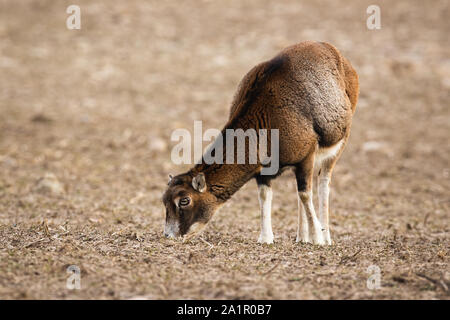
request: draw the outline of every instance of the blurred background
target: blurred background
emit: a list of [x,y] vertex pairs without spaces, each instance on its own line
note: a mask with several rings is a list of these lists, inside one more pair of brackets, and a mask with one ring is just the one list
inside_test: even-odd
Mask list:
[[[305,1],[295,0],[279,1],[257,0],[233,1],[22,1],[0,0],[0,240],[5,245],[0,265],[3,297],[65,297],[65,293],[46,290],[53,285],[43,281],[35,285],[25,284],[34,277],[23,270],[39,255],[19,248],[40,239],[47,232],[38,226],[46,225],[52,235],[63,230],[79,230],[78,234],[92,234],[100,251],[91,252],[91,264],[84,262],[86,270],[102,263],[102,251],[110,252],[114,235],[125,230],[131,237],[157,241],[162,230],[163,216],[160,199],[167,183],[167,175],[180,173],[189,167],[174,165],[170,159],[172,131],[177,128],[193,129],[193,120],[203,120],[203,128],[221,128],[226,121],[232,97],[239,81],[255,64],[271,58],[282,48],[304,40],[328,41],[336,46],[351,62],[359,75],[360,95],[349,144],[335,172],[331,200],[334,237],[342,242],[349,235],[348,249],[359,240],[373,243],[375,235],[406,232],[420,225],[428,227],[417,234],[417,239],[437,234],[437,247],[419,247],[422,254],[437,253],[448,240],[449,170],[450,14],[448,1]],[[259,220],[255,187],[253,183],[239,193],[215,219],[207,236],[240,237],[251,244],[257,239]],[[293,176],[286,174],[275,184],[274,207],[274,231],[281,241],[292,241],[296,226],[296,196]],[[63,251],[68,241],[53,241],[37,251],[52,261],[47,269],[63,278],[59,264],[69,263],[78,256]],[[81,7],[81,30],[66,29],[67,8],[72,3]],[[366,25],[368,5],[377,4],[381,10],[381,30],[369,30]],[[100,285],[86,296],[128,297],[131,293],[103,290]],[[272,297],[287,298],[309,297],[288,291],[272,283]],[[154,283],[161,283],[166,291],[155,288],[157,298],[175,295],[161,277],[148,274]],[[81,256],[86,256],[84,240],[69,233]],[[135,242],[127,238],[117,249],[122,253],[134,250]],[[249,286],[249,297],[271,297],[262,289]],[[217,297],[209,292],[190,294],[180,289],[188,297]],[[418,268],[431,258],[417,257]],[[435,297],[441,293],[431,292],[419,297]],[[11,252],[22,255],[15,263]],[[166,261],[155,256],[153,262],[157,264]],[[236,226],[236,219],[249,220]]]

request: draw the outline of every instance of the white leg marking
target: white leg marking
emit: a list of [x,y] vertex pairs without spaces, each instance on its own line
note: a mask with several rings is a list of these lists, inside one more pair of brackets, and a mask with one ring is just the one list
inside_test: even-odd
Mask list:
[[327,173],[321,173],[318,178],[318,185],[319,207],[319,219],[323,229],[324,229],[323,233],[326,244],[330,245],[332,244],[329,227],[329,193],[330,189],[329,188],[330,178]]
[[325,243],[330,245],[332,244],[329,227],[329,196],[330,190],[329,186],[331,178],[332,163],[334,162],[333,158],[336,158],[343,147],[345,143],[345,139],[339,140],[339,142],[332,146],[327,148],[319,148],[315,155],[315,166],[318,166],[320,169],[320,173],[318,177],[318,187],[319,209],[319,219],[321,224],[323,228],[323,234]]
[[314,208],[313,202],[312,191],[307,192],[300,192],[299,195],[305,209],[310,235],[314,244],[325,245],[322,228],[320,223],[316,215]]
[[310,237],[309,236],[309,232],[307,219],[305,209],[298,193],[298,222],[297,235],[296,242],[300,242],[310,243],[311,241]]
[[272,193],[272,189],[268,186],[261,183],[258,187],[258,195],[260,204],[261,212],[261,232],[257,243],[265,243],[269,244],[273,243],[274,236],[273,236],[271,220],[271,213]]

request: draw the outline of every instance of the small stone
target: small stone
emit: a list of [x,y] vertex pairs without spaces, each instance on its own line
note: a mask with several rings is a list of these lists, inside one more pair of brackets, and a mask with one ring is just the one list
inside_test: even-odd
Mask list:
[[162,138],[156,137],[154,138],[152,138],[149,143],[149,147],[150,151],[161,152],[166,150],[167,148],[167,143]]
[[34,191],[45,194],[52,194],[59,195],[65,193],[64,187],[63,185],[57,178],[53,173],[46,173],[45,176],[37,180],[36,185],[35,183]]
[[376,151],[382,149],[385,145],[384,143],[376,141],[367,141],[369,142],[365,142],[362,147],[363,151],[367,151],[365,152],[372,151]]

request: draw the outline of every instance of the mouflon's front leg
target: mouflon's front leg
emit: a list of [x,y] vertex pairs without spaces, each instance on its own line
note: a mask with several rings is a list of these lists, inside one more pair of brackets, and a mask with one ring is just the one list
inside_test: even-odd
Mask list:
[[264,243],[269,244],[273,243],[274,236],[273,236],[271,220],[271,214],[272,192],[272,188],[266,184],[262,184],[258,183],[258,194],[260,206],[261,214],[261,232],[257,243]]

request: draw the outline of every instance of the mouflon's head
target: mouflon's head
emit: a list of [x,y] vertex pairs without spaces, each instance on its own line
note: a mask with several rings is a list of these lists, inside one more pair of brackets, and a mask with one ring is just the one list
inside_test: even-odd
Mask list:
[[219,203],[214,195],[207,190],[207,185],[204,173],[188,173],[173,177],[169,176],[168,188],[163,196],[163,202],[165,207],[166,215],[164,234],[166,237],[173,238],[183,236],[190,238],[200,233],[209,221],[219,206]]

